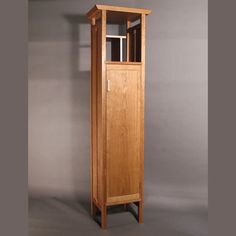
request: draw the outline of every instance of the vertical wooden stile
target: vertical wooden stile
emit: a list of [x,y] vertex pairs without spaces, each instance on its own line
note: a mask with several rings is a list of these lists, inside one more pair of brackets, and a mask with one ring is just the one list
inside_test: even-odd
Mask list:
[[96,142],[96,109],[95,111],[96,105],[96,100],[95,102],[96,96],[96,81],[95,77],[96,73],[96,68],[95,53],[96,47],[94,38],[95,38],[94,32],[95,30],[95,22],[96,24],[95,18],[92,18],[91,21],[91,74],[90,78],[91,86],[90,96],[91,110],[91,114],[90,119],[92,124],[91,131],[91,154],[90,152],[91,160],[91,164],[92,164],[90,169],[91,173],[91,214],[94,214],[95,210],[95,207],[93,201],[94,196],[96,195],[94,190],[95,186],[94,169],[95,164]]
[[104,230],[106,227],[106,63],[105,65],[106,57],[106,10],[102,10],[101,23],[101,45],[102,43],[101,50],[101,54],[102,52],[101,59],[101,73],[102,93],[102,136],[103,140],[102,145],[102,151],[103,167],[103,185],[102,189],[103,193],[102,204],[102,216],[101,225]]
[[144,191],[143,187],[144,177],[144,107],[145,87],[145,34],[146,29],[145,14],[142,14],[141,17],[141,61],[142,65],[141,72],[141,86],[140,93],[141,91],[140,108],[141,117],[140,126],[140,155],[141,159],[140,164],[141,168],[140,183],[140,187],[141,201],[139,204],[139,222],[141,223],[143,220],[143,207],[144,195],[143,191]]
[[130,20],[128,19],[127,18],[126,25],[126,33],[127,31],[126,36],[126,47],[127,61],[128,63],[130,60],[130,34],[128,30],[130,28],[131,24]]

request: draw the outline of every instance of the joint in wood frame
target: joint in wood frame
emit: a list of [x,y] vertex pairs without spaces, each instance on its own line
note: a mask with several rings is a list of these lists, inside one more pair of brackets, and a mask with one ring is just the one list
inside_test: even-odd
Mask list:
[[94,16],[91,20],[91,25],[94,26],[96,25],[96,18]]

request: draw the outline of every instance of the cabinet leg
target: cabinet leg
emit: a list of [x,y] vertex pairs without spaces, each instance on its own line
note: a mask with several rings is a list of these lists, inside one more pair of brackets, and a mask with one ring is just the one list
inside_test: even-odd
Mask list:
[[103,206],[101,210],[101,225],[102,229],[106,229],[107,227],[107,211],[106,206]]
[[140,225],[143,221],[143,203],[141,200],[138,204],[138,222]]

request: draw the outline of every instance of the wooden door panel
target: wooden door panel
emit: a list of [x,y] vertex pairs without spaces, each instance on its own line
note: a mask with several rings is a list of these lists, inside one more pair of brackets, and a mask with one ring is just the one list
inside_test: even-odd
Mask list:
[[107,137],[106,150],[107,170],[107,199],[127,195],[136,197],[139,192],[140,170],[140,92],[140,66],[136,65],[107,65],[107,75],[106,79],[110,81],[110,91],[107,91],[107,117],[106,115],[107,123],[106,131]]

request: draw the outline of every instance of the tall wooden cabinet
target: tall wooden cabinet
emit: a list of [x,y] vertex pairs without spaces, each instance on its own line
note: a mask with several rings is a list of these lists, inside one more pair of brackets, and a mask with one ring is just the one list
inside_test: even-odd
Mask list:
[[94,218],[100,211],[101,215],[101,224],[102,228],[106,228],[107,207],[122,204],[127,207],[137,206],[137,218],[139,223],[142,223],[143,201],[144,154],[144,96],[145,74],[145,19],[151,10],[143,9],[101,5],[95,5],[87,14],[91,24],[91,211]]

